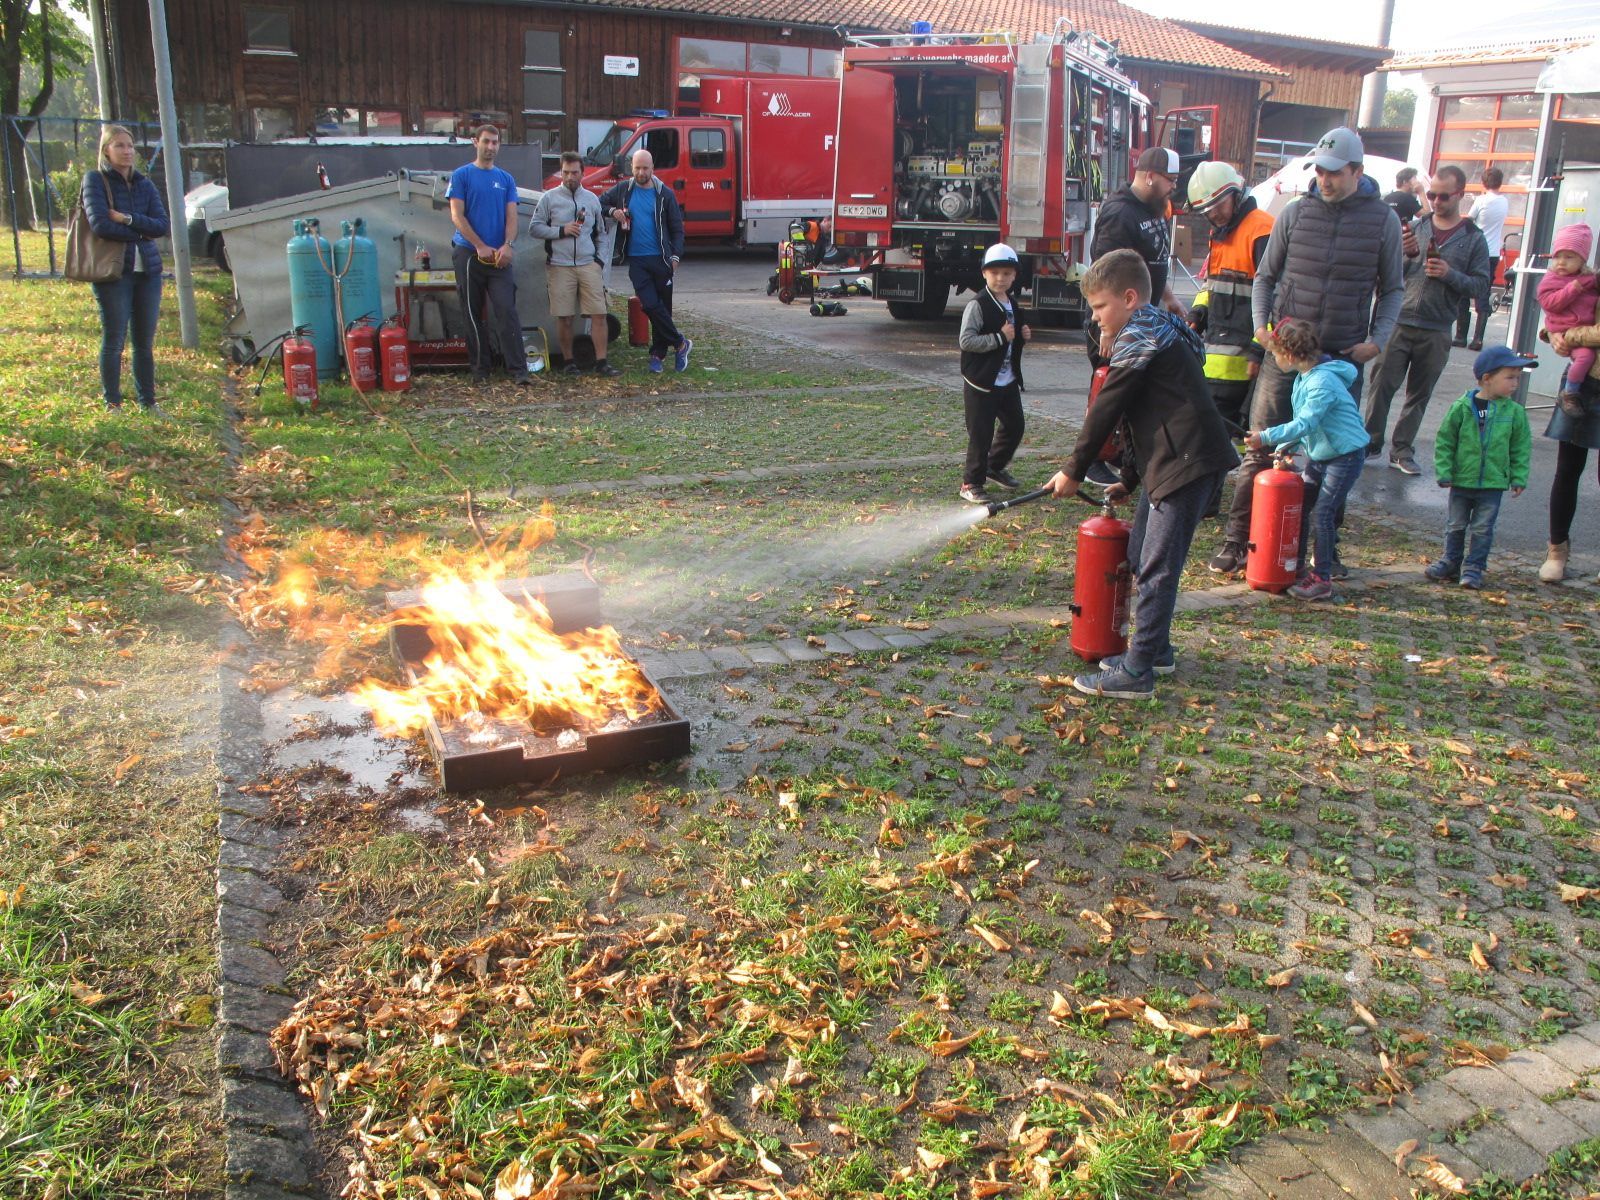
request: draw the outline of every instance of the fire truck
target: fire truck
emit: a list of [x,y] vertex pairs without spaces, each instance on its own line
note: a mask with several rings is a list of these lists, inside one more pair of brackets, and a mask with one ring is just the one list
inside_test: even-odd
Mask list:
[[982,288],[980,265],[985,246],[1006,240],[1019,255],[1019,285],[1037,311],[1063,323],[1085,309],[1077,283],[1100,200],[1130,179],[1132,163],[1149,138],[1149,102],[1119,68],[1115,47],[1062,21],[1051,34],[1020,45],[1007,33],[861,36],[844,50],[833,214],[835,242],[867,256],[876,294],[898,319],[933,319],[944,312],[951,291]]
[[[617,121],[585,157],[584,186],[599,194],[631,172],[631,155],[640,149],[651,151],[656,176],[675,192],[683,212],[686,238],[740,244],[776,244],[788,239],[791,221],[825,217],[831,206],[840,84],[834,79],[783,77],[772,78],[703,76],[700,82],[700,113],[694,116],[672,115],[665,110],[642,110]],[[558,186],[559,175],[545,180],[545,188]]]

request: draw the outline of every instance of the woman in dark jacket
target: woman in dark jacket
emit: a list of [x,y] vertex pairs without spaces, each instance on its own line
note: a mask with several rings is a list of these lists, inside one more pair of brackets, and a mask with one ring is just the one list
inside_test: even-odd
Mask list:
[[124,126],[107,125],[102,133],[98,169],[85,174],[80,195],[90,228],[99,237],[126,243],[123,274],[119,280],[92,284],[103,322],[100,368],[106,410],[120,412],[122,402],[121,363],[130,324],[133,338],[133,366],[138,402],[143,410],[162,416],[156,402],[153,344],[158,321],[162,283],[162,259],[155,240],[169,234],[169,219],[156,187],[147,177],[134,170],[135,149],[131,133]]

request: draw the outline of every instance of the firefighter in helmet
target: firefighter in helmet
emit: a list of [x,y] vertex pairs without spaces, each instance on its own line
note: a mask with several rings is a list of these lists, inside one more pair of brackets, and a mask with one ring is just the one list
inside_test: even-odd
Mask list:
[[1204,287],[1189,310],[1190,324],[1202,335],[1206,350],[1204,370],[1215,404],[1226,420],[1237,426],[1244,422],[1248,393],[1265,351],[1255,340],[1251,304],[1252,284],[1274,222],[1272,216],[1258,208],[1254,199],[1246,195],[1244,181],[1237,170],[1225,162],[1211,161],[1199,164],[1190,177],[1188,192],[1189,210],[1205,215],[1211,226]]

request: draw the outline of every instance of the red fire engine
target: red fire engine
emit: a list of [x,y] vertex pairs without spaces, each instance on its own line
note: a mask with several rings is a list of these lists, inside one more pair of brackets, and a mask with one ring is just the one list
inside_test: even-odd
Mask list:
[[1115,47],[1062,21],[1051,35],[1023,45],[1002,33],[857,37],[844,51],[834,202],[834,240],[870,257],[875,293],[898,319],[930,319],[944,312],[951,290],[982,288],[980,263],[986,245],[1006,240],[1019,254],[1019,284],[1039,312],[1067,316],[1085,309],[1077,282],[1100,199],[1129,180],[1133,158],[1147,141],[1149,102],[1118,68]]

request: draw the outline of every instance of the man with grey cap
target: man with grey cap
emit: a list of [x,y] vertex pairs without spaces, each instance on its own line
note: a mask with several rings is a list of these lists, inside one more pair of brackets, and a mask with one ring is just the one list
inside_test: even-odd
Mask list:
[[[1342,127],[1329,131],[1318,141],[1307,169],[1315,169],[1316,182],[1277,217],[1251,291],[1256,338],[1265,345],[1272,325],[1286,317],[1304,321],[1314,329],[1327,353],[1360,368],[1380,354],[1396,327],[1405,287],[1400,221],[1373,180],[1363,173],[1363,143],[1353,130]],[[1213,571],[1229,574],[1245,566],[1255,476],[1270,463],[1271,451],[1249,451],[1237,475],[1223,546],[1209,564]],[[1281,370],[1269,355],[1257,377],[1249,412],[1250,430],[1255,431],[1289,420],[1294,373]],[[1362,383],[1359,372],[1351,390],[1359,404]],[[1343,564],[1334,562],[1334,577],[1344,575]]]

